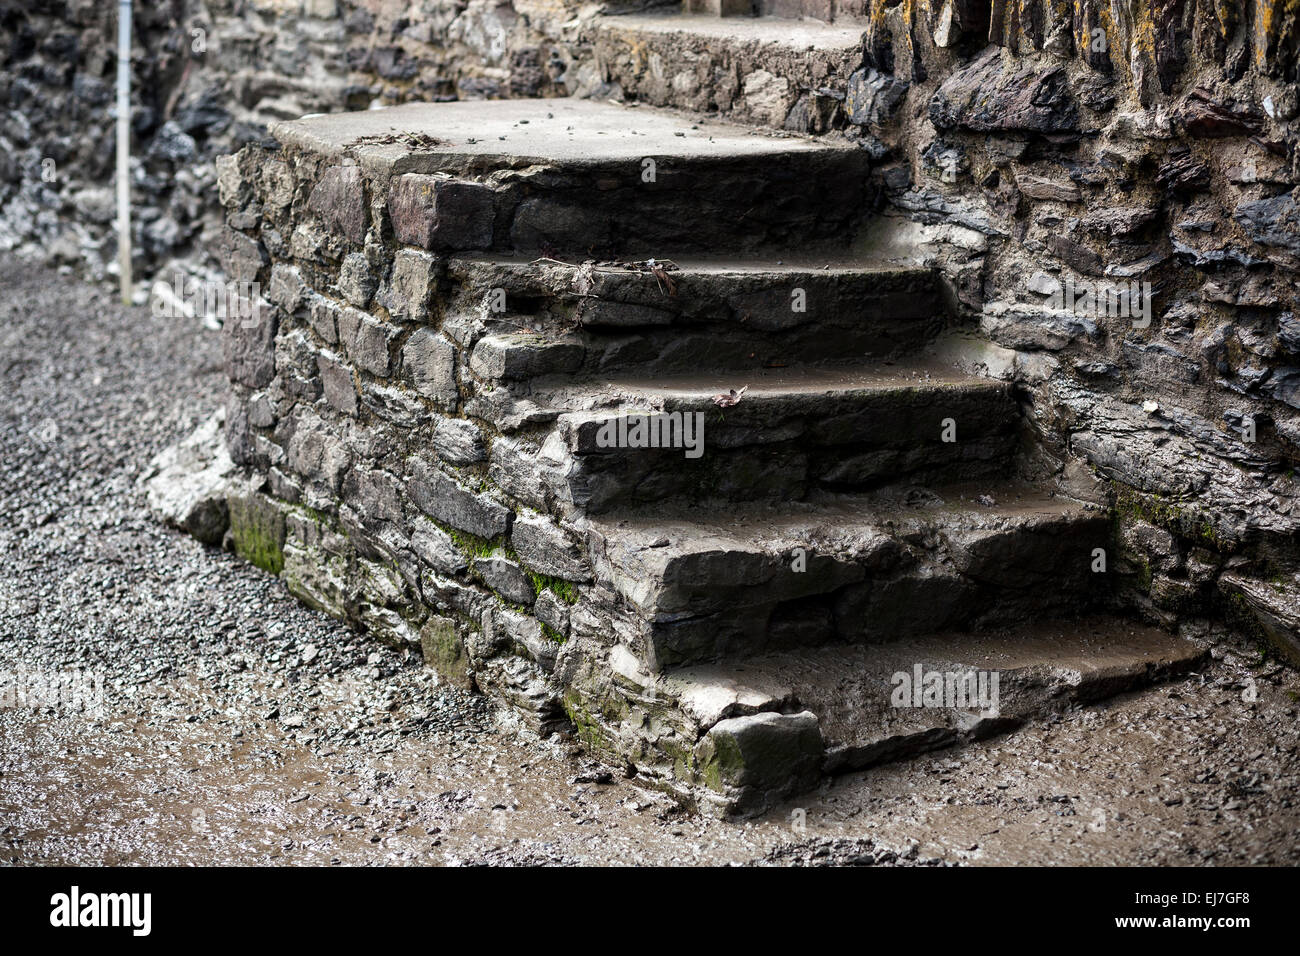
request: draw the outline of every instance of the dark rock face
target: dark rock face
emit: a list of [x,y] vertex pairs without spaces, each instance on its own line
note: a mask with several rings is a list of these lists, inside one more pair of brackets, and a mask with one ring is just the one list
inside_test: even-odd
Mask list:
[[1078,130],[1078,117],[1065,69],[1056,67],[1040,71],[1028,67],[1009,74],[1005,69],[997,52],[992,52],[946,79],[930,101],[930,120],[938,130],[962,129],[973,132],[1071,133]]
[[1300,256],[1300,207],[1293,195],[1285,194],[1268,199],[1241,202],[1235,210],[1234,219],[1252,240],[1264,246],[1281,250],[1294,256]]
[[[897,156],[916,157],[882,172],[890,200],[903,216],[936,233],[936,242],[962,237],[942,258],[959,296],[997,345],[1012,350],[1010,376],[1023,384],[1035,430],[1065,468],[1075,455],[1113,484],[1122,524],[1144,522],[1170,538],[1163,550],[1198,555],[1196,562],[1173,561],[1157,547],[1154,531],[1126,544],[1121,572],[1132,582],[1123,599],[1165,624],[1226,616],[1289,654],[1294,641],[1280,638],[1300,590],[1300,488],[1293,479],[1300,456],[1294,316],[1300,303],[1300,105],[1294,87],[1300,71],[1300,29],[1281,3],[1263,0],[1239,8],[1193,0],[1154,9],[1141,5],[1100,19],[1092,3],[979,5],[994,12],[988,23],[926,11],[894,12],[880,5],[870,20],[866,46],[897,80],[910,83],[906,104],[927,103],[929,123],[896,120],[869,128]],[[1146,303],[1140,315],[1117,306],[1129,300]]]
[[878,124],[889,120],[905,95],[909,86],[908,82],[880,73],[873,69],[856,71],[849,79],[845,105],[850,123],[863,125]]

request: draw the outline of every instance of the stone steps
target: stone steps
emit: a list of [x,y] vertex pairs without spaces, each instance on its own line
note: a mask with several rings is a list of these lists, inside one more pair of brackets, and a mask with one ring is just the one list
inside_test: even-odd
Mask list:
[[994,627],[1028,614],[1072,614],[1108,598],[1107,577],[1091,573],[1092,549],[1106,545],[1110,528],[1104,512],[1016,483],[979,483],[935,488],[896,486],[869,495],[828,495],[801,504],[751,505],[706,511],[649,509],[640,514],[582,520],[597,572],[639,623],[635,638],[623,640],[648,670],[753,653],[844,642],[876,642],[941,630]]
[[[1020,411],[1007,383],[958,371],[940,357],[950,294],[930,271],[847,257],[871,227],[868,153],[850,141],[779,136],[651,109],[577,100],[425,104],[278,124],[278,150],[254,144],[221,168],[228,275],[261,284],[267,321],[225,324],[233,399],[225,425],[231,474],[197,473],[201,494],[151,494],[151,500],[185,502],[184,514],[226,517],[230,547],[281,577],[300,597],[387,640],[415,647],[450,681],[488,693],[539,734],[562,729],[701,805],[750,811],[812,782],[821,773],[1007,726],[928,712],[905,720],[862,698],[863,679],[907,663],[977,660],[1006,670],[1015,719],[1164,674],[1152,654],[1185,661],[1192,652],[1150,636],[1130,645],[1096,643],[1086,628],[1020,640],[1018,658],[1000,629],[1090,613],[1108,606],[1110,577],[1092,572],[1097,549],[1115,548],[1109,514],[1014,477],[1022,474]],[[640,448],[632,437],[640,413],[705,421],[702,446]],[[720,694],[695,668],[719,668],[720,686],[755,686],[705,720],[696,701]],[[832,79],[813,47],[770,61],[813,73]],[[647,50],[688,58],[701,48],[669,30]],[[771,23],[755,22],[719,45],[723,59],[756,35],[773,37]],[[792,682],[777,694],[766,674]]]
[[[551,388],[538,385],[524,401],[535,410],[528,423],[554,416],[548,436],[539,439],[534,464],[545,477],[552,502],[593,514],[654,503],[692,504],[773,500],[797,501],[820,489],[860,490],[892,481],[994,480],[1009,473],[1016,439],[1017,409],[1006,384],[915,360],[875,369],[858,364],[757,370],[738,376],[684,375],[563,382]],[[491,409],[484,401],[470,410],[483,412],[493,426],[507,432],[522,417],[512,401]],[[714,398],[739,394],[736,405],[720,408]]]
[[617,654],[600,697],[570,706],[594,718],[588,734],[608,748],[639,753],[641,765],[673,787],[690,786],[728,809],[762,810],[816,783],[824,774],[850,771],[992,736],[1040,718],[1187,673],[1205,661],[1207,653],[1165,632],[1111,617],[1100,616],[960,635],[949,632],[900,638],[884,644],[827,646],[672,669],[656,676]]
[[360,194],[362,187],[386,211],[383,224],[400,243],[438,252],[482,251],[543,253],[568,257],[748,254],[771,250],[848,247],[865,201],[870,157],[855,145],[759,134],[746,128],[584,100],[563,99],[411,104],[361,113],[320,115],[271,126],[276,139],[320,161],[325,174],[307,204],[325,222],[359,239],[368,225],[368,207]]

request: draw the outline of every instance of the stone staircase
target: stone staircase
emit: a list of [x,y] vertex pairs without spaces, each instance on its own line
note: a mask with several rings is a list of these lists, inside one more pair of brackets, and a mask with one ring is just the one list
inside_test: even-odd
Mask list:
[[[263,283],[266,321],[226,324],[233,395],[224,430],[234,465],[201,472],[230,517],[226,543],[281,577],[303,600],[423,653],[449,680],[493,695],[539,733],[572,725],[588,747],[704,808],[753,813],[835,772],[983,736],[1195,666],[1202,652],[1168,635],[1107,615],[1107,574],[1095,572],[1096,551],[1112,548],[1110,514],[1029,476],[1012,388],[954,361],[946,292],[935,273],[905,261],[871,260],[873,183],[868,155],[852,144],[781,136],[655,111],[576,99],[432,104],[302,119],[273,129],[280,148],[250,147],[221,166],[229,276]],[[900,675],[956,685],[977,672],[998,675],[996,701],[897,692]],[[184,526],[194,501],[170,514]]]

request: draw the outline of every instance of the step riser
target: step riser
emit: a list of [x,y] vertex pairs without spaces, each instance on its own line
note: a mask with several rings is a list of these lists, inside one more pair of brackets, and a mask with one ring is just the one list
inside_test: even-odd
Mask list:
[[[873,205],[867,193],[869,159],[861,151],[841,150],[828,153],[810,152],[765,160],[663,160],[657,164],[654,182],[644,182],[641,160],[568,165],[514,172],[475,171],[444,162],[450,175],[349,173],[346,167],[306,160],[297,165],[294,192],[324,233],[343,222],[345,226],[326,248],[312,246],[304,260],[323,254],[335,257],[361,249],[372,209],[377,209],[383,234],[403,245],[440,254],[485,253],[558,256],[579,261],[590,257],[620,259],[697,255],[759,255],[791,248],[845,250],[858,230],[860,211]],[[271,191],[284,189],[279,183],[264,186],[263,202],[282,202]]]
[[[570,449],[575,452],[575,467],[569,471],[568,486],[574,504],[595,515],[623,507],[668,500],[676,504],[714,501],[801,500],[814,490],[865,490],[890,481],[937,483],[998,478],[1008,474],[1015,446],[1014,405],[973,401],[942,406],[899,407],[890,402],[883,410],[839,411],[828,401],[823,420],[804,415],[774,416],[747,424],[742,416],[700,411],[702,428],[696,448],[618,448],[602,453],[596,446],[603,431],[616,438],[618,424],[634,437],[637,419],[588,421],[569,431]],[[943,419],[951,415],[972,424],[959,445],[939,441]],[[660,434],[685,434],[668,428]]]
[[[453,324],[464,324],[529,354],[504,363],[510,374],[482,373],[485,384],[502,384],[550,374],[600,374],[738,370],[868,356],[888,357],[919,349],[942,329],[945,309],[934,277],[925,273],[819,275],[815,272],[773,277],[738,274],[714,275],[677,271],[658,281],[651,275],[599,272],[580,277],[576,268],[537,264],[512,268],[453,264],[441,295]],[[568,346],[548,361],[540,344],[559,340]],[[540,334],[520,337],[521,326]]]
[[[974,638],[967,649],[935,635],[901,640],[885,648],[833,648],[754,658],[742,667],[691,667],[656,677],[639,670],[614,649],[607,661],[574,664],[575,684],[567,696],[566,710],[579,716],[589,746],[635,764],[640,778],[655,782],[706,810],[761,812],[814,785],[824,777],[978,741],[1122,693],[1175,679],[1200,667],[1208,654],[1170,635],[1103,617],[1096,629],[1071,620]],[[953,683],[929,701],[924,691],[927,671]]]
[[556,335],[510,332],[485,336],[477,341],[466,372],[482,387],[507,387],[523,393],[528,387],[549,388],[566,378],[588,379],[693,375],[743,376],[759,372],[856,359],[897,356],[920,349],[940,331],[942,321],[934,318],[872,322],[869,327],[840,330],[819,326],[779,333],[749,333],[732,326],[675,331],[659,330],[620,335],[579,332]]
[[682,7],[684,13],[699,15],[731,17],[771,17],[797,20],[803,18],[810,18],[829,23],[864,18],[868,10],[867,3],[862,0],[685,0]]
[[830,157],[812,154],[787,159],[777,168],[756,167],[752,162],[723,162],[679,166],[661,162],[654,183],[641,182],[642,164],[621,164],[570,175],[558,173],[540,184],[505,191],[500,200],[492,251],[572,256],[640,257],[761,253],[792,248],[847,248],[858,228],[857,213],[871,203],[866,191],[869,163],[864,153]]
[[[740,659],[753,654],[840,643],[883,643],[912,635],[993,627],[1033,617],[1073,615],[1109,599],[1107,576],[1092,572],[1093,549],[1109,545],[1110,527],[1105,517],[1068,516],[996,532],[972,532],[945,541],[942,528],[912,529],[896,540],[877,542],[858,560],[819,554],[814,544],[806,544],[806,570],[794,570],[798,555],[793,545],[780,553],[719,551],[685,555],[660,572],[661,588],[644,596],[640,611],[650,622],[643,630],[637,655],[649,671],[721,659]],[[634,562],[623,564],[621,573],[632,600],[636,600],[635,579],[647,571]],[[926,547],[903,547],[904,542],[932,536]]]
[[[531,441],[497,441],[492,449],[496,473],[538,478],[511,490],[534,507],[599,515],[629,507],[661,503],[679,505],[755,501],[801,501],[814,492],[860,491],[893,482],[942,483],[979,480],[994,482],[1010,473],[1017,444],[1017,408],[1007,389],[996,382],[972,388],[916,387],[827,395],[759,395],[723,410],[706,399],[667,399],[660,410],[599,412],[563,415]],[[955,442],[943,441],[948,421],[955,423]]]

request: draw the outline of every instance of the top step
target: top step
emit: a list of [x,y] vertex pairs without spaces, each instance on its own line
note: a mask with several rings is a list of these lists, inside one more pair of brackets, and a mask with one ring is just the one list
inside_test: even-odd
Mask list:
[[645,156],[685,162],[740,159],[772,161],[799,155],[860,153],[851,143],[834,144],[803,138],[762,133],[741,126],[694,119],[666,111],[569,98],[409,103],[359,112],[307,115],[298,120],[273,123],[270,130],[278,141],[328,158],[354,157],[366,171],[381,174],[490,171],[541,164],[591,166],[634,161],[638,166]]
[[675,37],[679,43],[699,38],[717,43],[751,44],[795,50],[837,51],[860,50],[866,25],[860,22],[830,23],[823,18],[807,18],[776,16],[720,16],[713,12],[674,14],[653,13],[607,15],[600,20],[599,28],[602,33],[649,36],[667,35]]
[[744,16],[707,16],[657,12],[653,13],[599,16],[595,21],[591,37],[604,90],[648,104],[721,114],[755,124],[818,134],[837,127],[836,116],[842,113],[849,76],[861,67],[865,23]]
[[[842,248],[849,245],[867,201],[869,156],[851,143],[818,141],[691,119],[659,110],[572,99],[547,99],[413,104],[355,113],[316,115],[271,126],[281,145],[317,162],[299,163],[295,173],[314,177],[306,207],[337,227],[348,210],[358,211],[362,222],[342,231],[358,247],[370,228],[382,240],[388,222],[397,241],[435,251],[539,252],[565,255],[726,255],[776,249]],[[375,224],[366,213],[377,198],[388,213]],[[358,165],[362,176],[343,170]]]

